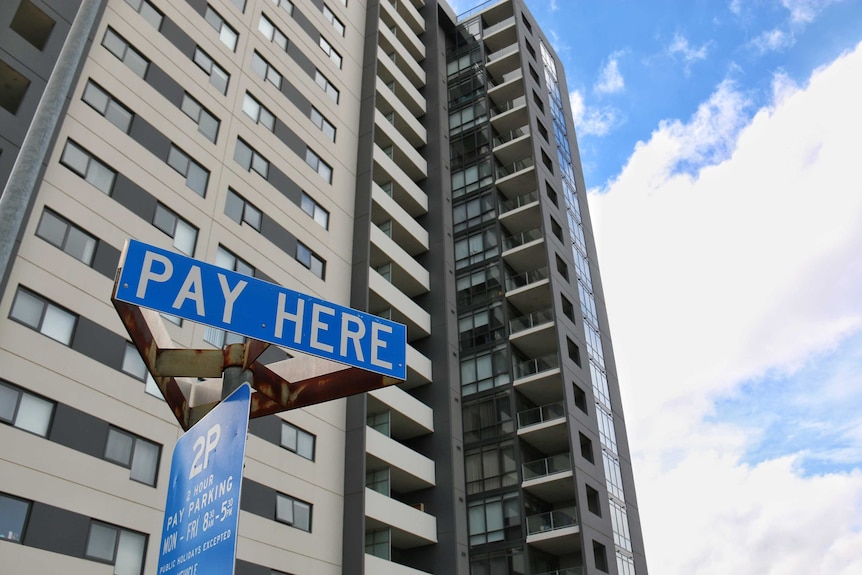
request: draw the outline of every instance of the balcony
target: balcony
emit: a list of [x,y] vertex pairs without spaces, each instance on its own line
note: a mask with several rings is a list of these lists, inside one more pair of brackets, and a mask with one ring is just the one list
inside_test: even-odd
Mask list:
[[428,292],[430,288],[430,274],[388,234],[378,226],[372,226],[370,236],[371,243],[370,256],[371,266],[375,269],[388,268],[388,277],[384,276],[403,293],[412,298]]
[[578,521],[576,507],[569,507],[533,515],[527,517],[527,543],[541,550],[554,555],[570,554],[580,546]]
[[491,108],[490,113],[492,127],[499,133],[506,133],[515,130],[529,122],[529,118],[526,106],[526,99],[523,96],[512,99],[505,99],[495,100],[496,104]]
[[554,316],[552,308],[546,308],[509,320],[509,326],[510,342],[518,348],[524,355],[532,357],[540,356],[556,350],[557,342],[554,326]]
[[548,503],[558,503],[571,500],[575,497],[575,485],[573,477],[570,453],[566,452],[560,454],[523,464],[522,468],[523,476],[522,488]]
[[570,567],[572,568],[559,569],[542,573],[536,575],[585,575],[586,573],[584,567]]
[[548,266],[542,267],[518,274],[507,274],[505,279],[506,295],[507,300],[517,308],[523,311],[534,311],[548,306],[551,296]]
[[366,427],[366,455],[368,469],[390,468],[390,483],[397,492],[406,493],[430,487],[435,485],[435,465],[433,461],[406,446],[371,427]]
[[525,94],[525,89],[522,70],[520,68],[501,76],[503,77],[497,79],[487,76],[488,86],[488,96],[495,102],[502,102],[512,100]]
[[517,417],[518,421],[518,436],[537,449],[545,453],[553,453],[569,449],[568,433],[566,423],[564,404],[560,400],[539,407],[519,412]]
[[386,387],[368,392],[368,413],[377,413],[388,411],[390,415],[389,426],[389,434],[392,438],[403,441],[434,432],[432,409],[396,385]]
[[534,163],[532,156],[527,156],[517,161],[506,164],[497,164],[495,167],[495,183],[500,191],[507,197],[511,198],[523,193],[524,190],[529,190],[536,189],[537,187]]
[[532,145],[531,134],[528,126],[522,126],[517,129],[500,132],[496,132],[492,141],[494,155],[498,162],[504,165],[513,163],[519,159],[530,155],[532,151]]
[[415,218],[427,213],[428,207],[428,197],[421,188],[407,176],[405,172],[378,146],[374,146],[373,150],[374,172],[374,180],[384,191],[389,190],[389,195],[408,213]]
[[483,38],[486,48],[490,52],[495,52],[500,50],[507,46],[517,43],[517,39],[514,15],[501,21],[498,21],[483,29]]
[[526,230],[540,226],[542,221],[537,192],[533,191],[509,200],[504,200],[500,202],[500,213],[499,218],[501,223],[511,232]]
[[520,67],[519,46],[515,43],[506,46],[499,50],[488,54],[485,67],[489,74],[495,77],[499,77]]
[[366,552],[365,557],[365,567],[364,572],[369,574],[380,575],[430,575],[428,572],[422,571],[388,560],[377,557]]
[[503,251],[502,255],[507,264],[516,271],[534,268],[536,262],[543,262],[547,261],[544,242],[544,237],[542,229],[538,227],[525,231],[519,232],[503,238]]
[[431,319],[430,314],[423,309],[408,296],[389,281],[375,269],[371,268],[369,272],[369,310],[376,315],[381,315],[381,310],[389,310],[389,319],[407,325],[408,342],[430,335]]
[[[410,256],[415,257],[429,249],[429,236],[427,231],[388,194],[377,184],[372,184],[372,220],[375,225],[380,228]],[[385,230],[388,225],[388,232]]]
[[515,378],[514,385],[516,389],[536,405],[542,405],[561,400],[563,396],[562,381],[558,359],[554,353],[543,357],[529,360],[513,366]]
[[369,488],[365,488],[366,516],[366,528],[373,530],[391,528],[391,546],[400,549],[408,549],[437,542],[437,529],[435,517],[411,506],[385,496]]

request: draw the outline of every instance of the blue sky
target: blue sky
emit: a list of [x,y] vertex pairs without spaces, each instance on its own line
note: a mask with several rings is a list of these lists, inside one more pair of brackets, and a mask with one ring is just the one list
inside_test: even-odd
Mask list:
[[[528,6],[564,61],[581,153],[633,459],[637,492],[650,572],[675,575],[776,575],[790,573],[849,575],[862,573],[862,177],[862,0],[527,0]],[[473,7],[459,0],[458,12]]]

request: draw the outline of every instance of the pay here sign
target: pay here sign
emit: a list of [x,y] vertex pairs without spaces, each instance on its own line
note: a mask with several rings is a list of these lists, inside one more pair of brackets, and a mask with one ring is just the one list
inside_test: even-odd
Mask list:
[[121,260],[116,292],[116,299],[214,327],[399,379],[406,379],[406,329],[404,325],[301,293],[134,240],[129,240]]

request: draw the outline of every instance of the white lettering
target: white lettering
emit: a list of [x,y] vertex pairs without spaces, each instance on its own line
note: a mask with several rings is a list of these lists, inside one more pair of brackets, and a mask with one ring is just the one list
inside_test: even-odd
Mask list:
[[[348,313],[342,313],[342,335],[339,352],[342,357],[347,357],[347,353],[348,339],[352,340],[355,354],[358,361],[364,361],[364,355],[361,347],[360,340],[365,334],[365,325],[359,317]],[[356,331],[350,330],[350,324],[356,325]]]
[[329,326],[320,320],[321,314],[331,316],[335,316],[335,310],[331,308],[323,306],[316,302],[312,304],[311,337],[310,346],[317,349],[332,353],[334,349],[332,345],[326,344],[319,341],[319,333],[322,331],[328,331]]
[[276,316],[275,330],[274,334],[276,338],[282,338],[283,326],[285,320],[293,322],[295,326],[294,335],[294,342],[297,344],[301,343],[302,335],[302,326],[304,306],[304,300],[297,297],[296,312],[292,314],[285,310],[286,298],[286,294],[282,292],[278,294],[278,308]]
[[[136,292],[136,297],[141,298],[145,296],[147,285],[150,280],[158,282],[165,282],[172,276],[173,270],[171,261],[166,257],[147,250],[144,257],[143,266]],[[153,262],[157,261],[164,266],[164,271],[160,273],[153,273]]]
[[386,342],[380,339],[380,332],[392,333],[392,329],[390,326],[374,322],[371,326],[371,355],[370,362],[372,364],[385,369],[392,369],[392,363],[379,359],[379,351],[382,347],[384,350],[387,346]]
[[192,266],[175,300],[171,306],[175,309],[179,309],[187,299],[191,299],[195,302],[197,315],[204,317],[205,315],[202,280],[200,267],[196,266]]
[[235,287],[231,290],[227,282],[227,278],[222,274],[217,274],[225,300],[225,306],[223,314],[223,322],[229,324],[232,319],[232,312],[234,303],[247,284],[246,280],[240,280]]

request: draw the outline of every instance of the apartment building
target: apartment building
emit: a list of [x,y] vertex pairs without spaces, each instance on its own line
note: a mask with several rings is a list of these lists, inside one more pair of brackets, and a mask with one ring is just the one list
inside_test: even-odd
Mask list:
[[[0,218],[9,256],[0,274],[0,459],[0,554],[5,572],[155,573],[171,452],[181,432],[109,301],[120,252],[130,237],[402,323],[407,327],[407,379],[400,385],[250,421],[235,568],[238,575],[367,573],[375,575],[647,573],[635,491],[583,182],[562,65],[522,0],[488,2],[458,17],[445,2],[418,0],[15,0],[0,6]],[[244,340],[239,336],[165,315],[164,322],[177,347],[211,350]],[[272,347],[262,359],[275,371],[289,364],[291,351]]]

